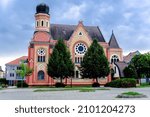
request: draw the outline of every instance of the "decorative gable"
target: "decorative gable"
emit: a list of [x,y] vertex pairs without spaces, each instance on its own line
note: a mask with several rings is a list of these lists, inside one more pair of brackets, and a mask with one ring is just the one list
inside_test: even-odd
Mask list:
[[74,31],[71,36],[69,40],[69,47],[72,52],[74,50],[71,50],[75,48],[73,47],[78,43],[82,42],[83,43],[88,47],[91,45],[92,41],[92,39],[84,26],[82,22],[83,21],[79,21],[79,23]]

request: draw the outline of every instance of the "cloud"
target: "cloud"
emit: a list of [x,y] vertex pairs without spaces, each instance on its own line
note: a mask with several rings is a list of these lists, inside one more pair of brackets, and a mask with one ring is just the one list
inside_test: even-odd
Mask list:
[[113,6],[109,5],[111,4],[105,3],[101,3],[101,4],[97,6],[95,10],[98,9],[98,13],[101,15],[106,14],[113,11],[114,10]]
[[130,19],[133,15],[133,13],[129,12],[125,12],[123,15],[126,20],[129,21]]
[[15,1],[13,0],[0,0],[0,5],[3,10],[6,10],[4,9],[8,8],[9,5]]
[[141,0],[143,1],[139,0],[123,0],[123,1],[125,5],[125,7],[130,8],[142,8],[149,7],[150,5],[150,0]]
[[82,17],[81,16],[81,15],[84,10],[85,8],[86,10],[86,5],[87,4],[83,3],[79,5],[75,4],[70,6],[70,8],[67,8],[67,11],[64,11],[64,14],[62,14],[62,19],[67,19],[68,20],[72,19],[76,20]]

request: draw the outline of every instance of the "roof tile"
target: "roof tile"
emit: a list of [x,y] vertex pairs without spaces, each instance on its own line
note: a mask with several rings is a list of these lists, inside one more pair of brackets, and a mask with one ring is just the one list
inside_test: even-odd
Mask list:
[[27,60],[29,58],[27,56],[23,56],[21,57],[16,59],[12,61],[7,63],[6,65],[19,65],[22,60]]

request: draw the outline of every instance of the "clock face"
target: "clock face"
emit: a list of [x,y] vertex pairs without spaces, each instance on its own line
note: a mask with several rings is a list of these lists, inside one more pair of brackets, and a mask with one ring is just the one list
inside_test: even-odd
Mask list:
[[37,54],[40,56],[44,56],[46,52],[45,53],[45,49],[41,48],[42,49],[38,49]]
[[85,53],[87,50],[87,46],[83,43],[80,43],[76,44],[75,48],[75,52],[78,54],[85,54]]

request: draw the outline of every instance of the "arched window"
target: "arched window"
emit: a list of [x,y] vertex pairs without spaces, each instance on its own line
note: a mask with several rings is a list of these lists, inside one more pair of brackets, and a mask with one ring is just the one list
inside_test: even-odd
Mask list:
[[45,62],[45,58],[46,50],[42,48],[38,49],[37,52],[38,56],[37,61],[40,62]]
[[41,24],[41,26],[44,26],[44,21],[42,21]]
[[45,62],[45,56],[38,56],[38,62]]
[[36,26],[38,27],[39,26],[39,22],[38,20]]
[[77,61],[77,57],[75,57],[75,63],[79,63]]
[[43,71],[39,71],[38,74],[38,80],[44,80],[44,72]]
[[118,56],[114,55],[113,55],[111,59],[111,64],[119,61],[119,60]]

